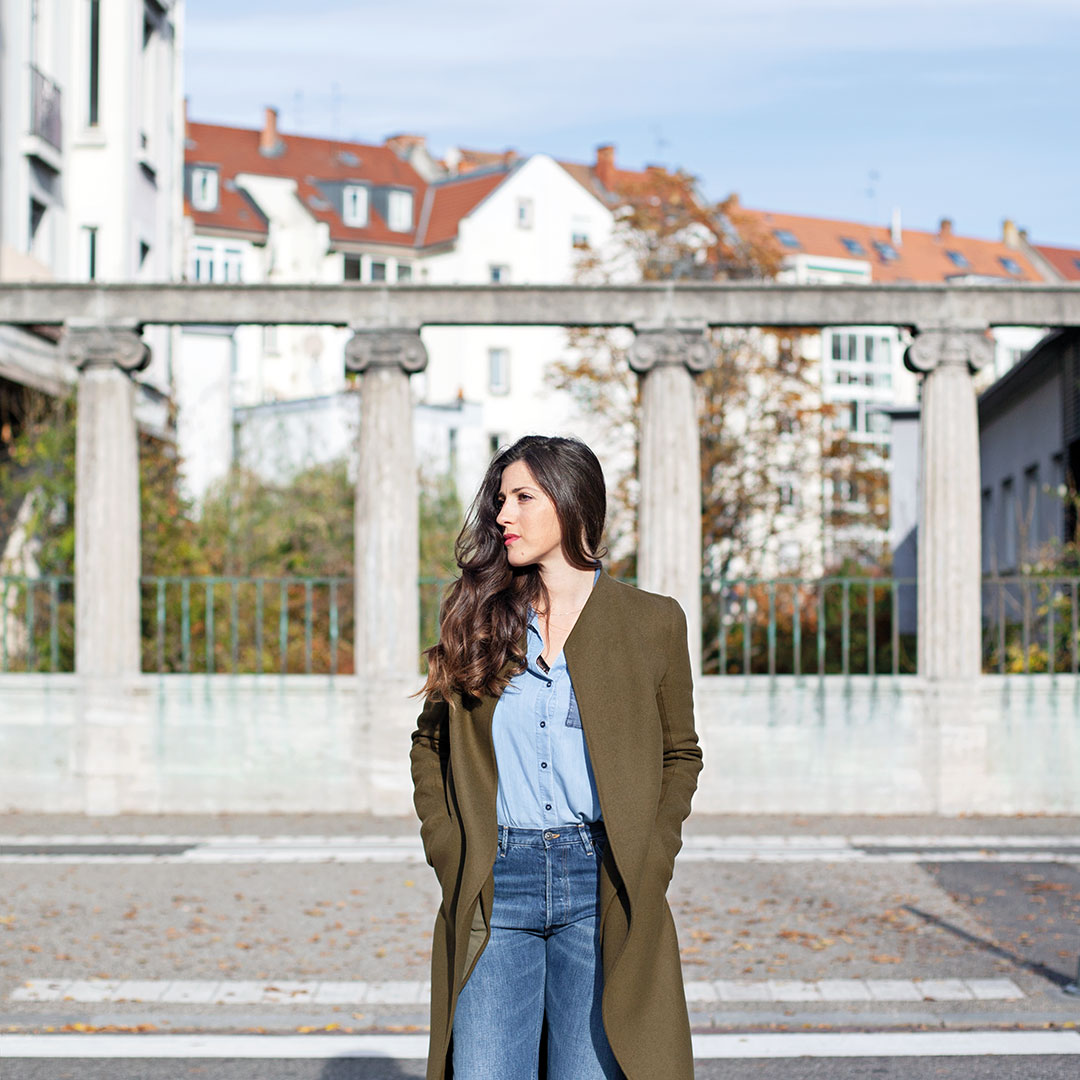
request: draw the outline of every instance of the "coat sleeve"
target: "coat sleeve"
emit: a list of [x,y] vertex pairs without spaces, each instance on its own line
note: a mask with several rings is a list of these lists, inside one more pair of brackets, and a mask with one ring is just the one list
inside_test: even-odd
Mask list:
[[418,719],[416,728],[411,736],[412,744],[410,755],[414,805],[421,824],[421,838],[427,862],[435,869],[440,882],[453,826],[446,794],[446,775],[449,764],[449,739],[448,734],[449,704],[442,700],[427,702]]
[[695,729],[692,673],[687,638],[687,619],[677,600],[668,597],[670,604],[670,624],[667,642],[668,654],[667,666],[660,682],[657,698],[663,732],[663,765],[661,791],[658,807],[654,840],[665,858],[669,880],[676,856],[682,844],[681,827],[691,808],[691,802],[702,765],[702,754]]

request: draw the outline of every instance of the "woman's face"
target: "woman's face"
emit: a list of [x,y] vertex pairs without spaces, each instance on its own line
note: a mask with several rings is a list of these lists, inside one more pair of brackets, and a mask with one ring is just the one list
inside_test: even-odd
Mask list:
[[553,502],[538,485],[525,461],[516,461],[504,468],[497,503],[497,523],[502,528],[509,564],[516,567],[548,562],[553,559],[562,559],[561,540],[561,529]]

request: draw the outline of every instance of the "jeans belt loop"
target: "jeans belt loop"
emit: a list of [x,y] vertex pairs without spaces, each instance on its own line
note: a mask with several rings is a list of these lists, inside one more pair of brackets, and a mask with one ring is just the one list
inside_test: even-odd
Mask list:
[[583,822],[578,822],[578,831],[587,855],[592,856],[594,853],[591,834],[587,825]]
[[499,823],[498,828],[498,850],[501,857],[506,855],[508,835],[508,826]]

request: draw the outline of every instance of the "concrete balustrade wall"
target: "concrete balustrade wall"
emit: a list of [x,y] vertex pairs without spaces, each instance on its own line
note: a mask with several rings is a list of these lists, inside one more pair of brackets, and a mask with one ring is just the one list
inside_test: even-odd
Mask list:
[[[77,676],[0,675],[0,812],[145,813],[337,812],[412,813],[408,740],[419,706],[405,696],[417,683],[380,682],[361,691],[352,677],[260,676],[141,676],[109,698],[88,698]],[[1080,814],[1080,680],[1073,676],[983,676],[973,696],[966,685],[947,690],[916,677],[701,678],[697,690],[697,719],[706,762],[694,806],[698,813]]]

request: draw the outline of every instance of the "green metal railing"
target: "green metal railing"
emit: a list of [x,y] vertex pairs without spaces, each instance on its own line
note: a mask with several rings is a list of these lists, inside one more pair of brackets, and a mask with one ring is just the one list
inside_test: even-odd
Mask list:
[[[716,579],[702,578],[703,673],[729,675],[902,675],[916,672],[915,579],[869,577]],[[354,598],[352,578],[154,576],[141,579],[142,670],[161,673],[348,674],[354,671],[353,643]],[[983,579],[983,670],[992,673],[1080,673],[1080,577],[993,576]],[[0,576],[0,672],[61,672],[74,670],[74,579],[70,576]],[[438,608],[446,580],[420,578],[422,641],[433,641],[438,631]]]
[[329,577],[158,576],[142,578],[143,670],[164,673],[262,673],[347,674],[353,672],[353,578]]
[[898,675],[915,673],[916,653],[915,617],[916,587],[915,579],[870,577],[784,578],[705,578],[702,582],[703,673],[726,675]]
[[0,673],[11,670],[56,672],[73,669],[74,629],[74,580],[72,576],[31,577],[16,575],[0,576]]
[[992,575],[984,578],[982,589],[984,670],[1000,673],[1062,673],[1077,674],[1080,670],[1080,576],[1004,576]]

